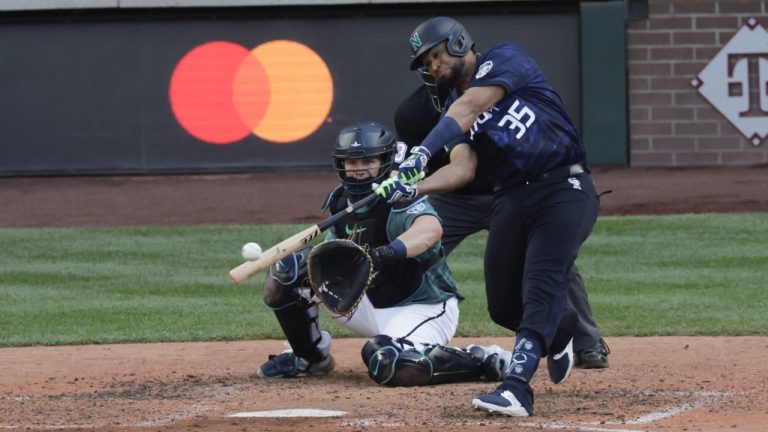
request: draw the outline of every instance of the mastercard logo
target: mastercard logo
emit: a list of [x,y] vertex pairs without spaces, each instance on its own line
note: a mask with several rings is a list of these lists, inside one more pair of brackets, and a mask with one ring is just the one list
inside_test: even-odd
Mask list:
[[275,40],[260,45],[250,51],[241,45],[224,41],[214,41],[197,46],[186,54],[175,67],[170,82],[169,97],[172,110],[180,125],[194,137],[211,144],[230,144],[241,140],[252,134],[264,140],[282,144],[298,141],[314,133],[327,119],[333,100],[333,82],[329,69],[321,57],[306,45],[291,40]]

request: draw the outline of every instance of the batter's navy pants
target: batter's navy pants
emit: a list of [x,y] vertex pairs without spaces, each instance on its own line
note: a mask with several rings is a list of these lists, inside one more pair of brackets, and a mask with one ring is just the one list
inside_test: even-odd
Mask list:
[[568,274],[577,257],[580,246],[590,234],[597,218],[598,199],[590,173],[585,172],[576,175],[508,187],[495,192],[488,240],[485,253],[484,265],[488,310],[494,322],[513,331],[528,330],[540,336],[545,347],[557,346],[556,337],[562,340],[562,331],[573,328],[577,319],[573,306],[567,301],[569,286]]

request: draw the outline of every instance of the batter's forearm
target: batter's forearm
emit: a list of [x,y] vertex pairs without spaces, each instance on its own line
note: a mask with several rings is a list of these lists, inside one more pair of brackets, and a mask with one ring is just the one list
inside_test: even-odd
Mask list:
[[472,168],[465,167],[452,164],[448,164],[441,168],[419,183],[418,184],[418,192],[423,195],[430,194],[451,192],[462,187],[472,181],[475,175],[475,170]]
[[451,192],[460,188],[471,182],[475,178],[477,165],[477,155],[467,143],[460,143],[450,150],[450,163],[441,167],[431,175],[418,184],[419,191],[422,195],[433,193],[442,193]]

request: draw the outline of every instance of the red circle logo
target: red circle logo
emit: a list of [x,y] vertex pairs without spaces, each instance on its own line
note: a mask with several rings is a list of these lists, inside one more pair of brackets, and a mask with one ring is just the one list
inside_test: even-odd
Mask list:
[[241,140],[251,134],[270,142],[289,143],[303,139],[315,132],[327,118],[333,101],[333,82],[329,69],[321,57],[306,45],[291,40],[277,40],[262,44],[250,51],[237,44],[224,41],[209,42],[195,47],[180,60],[172,74],[169,92],[171,107],[177,120],[186,131],[200,140],[214,144],[230,144]]

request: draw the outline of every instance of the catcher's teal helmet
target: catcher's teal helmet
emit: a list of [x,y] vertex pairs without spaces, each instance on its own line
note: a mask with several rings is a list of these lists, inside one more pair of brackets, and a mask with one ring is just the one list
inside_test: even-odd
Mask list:
[[[372,193],[372,183],[381,183],[388,178],[394,164],[394,157],[396,150],[396,138],[394,133],[384,125],[374,121],[362,121],[351,124],[340,131],[333,154],[334,160],[334,167],[344,186],[354,198]],[[362,179],[347,177],[344,165],[344,159],[366,158],[380,156],[381,164],[378,175]]]
[[474,46],[474,41],[462,24],[454,19],[447,17],[435,17],[423,22],[410,34],[409,42],[413,59],[410,65],[410,70],[416,70],[422,66],[422,56],[433,47],[442,42],[447,41],[446,50],[451,56],[462,57],[468,53]]

